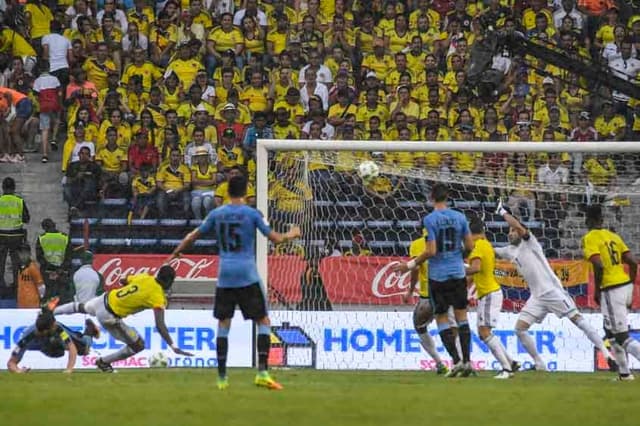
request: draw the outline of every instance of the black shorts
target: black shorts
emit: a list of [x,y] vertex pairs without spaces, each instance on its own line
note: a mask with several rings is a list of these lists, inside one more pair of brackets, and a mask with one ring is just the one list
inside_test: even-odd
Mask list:
[[229,319],[233,317],[236,306],[239,306],[245,320],[258,320],[267,316],[267,309],[265,296],[262,290],[260,283],[255,283],[245,287],[235,288],[225,288],[217,287],[216,291],[214,307],[214,317],[219,320]]
[[464,309],[468,306],[466,280],[464,277],[459,279],[452,279],[442,282],[429,279],[429,289],[432,302],[434,306],[434,311],[435,315],[447,313],[449,306],[453,306],[454,309]]

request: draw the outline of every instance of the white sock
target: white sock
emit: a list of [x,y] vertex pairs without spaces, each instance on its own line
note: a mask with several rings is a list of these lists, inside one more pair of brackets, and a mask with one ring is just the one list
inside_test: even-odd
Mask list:
[[421,345],[424,349],[431,357],[437,363],[443,363],[436,349],[435,344],[433,340],[428,331],[427,332],[419,334]]
[[71,314],[79,312],[78,309],[78,303],[74,302],[69,302],[71,303],[64,304],[57,307],[53,310],[54,315],[60,315]]
[[604,356],[608,359],[614,359],[609,351],[605,346],[603,341],[598,333],[594,328],[590,326],[586,319],[581,316],[574,323],[588,338],[592,342],[596,348],[600,350]]
[[535,362],[536,367],[545,367],[544,361],[541,358],[537,351],[535,343],[529,334],[528,330],[524,330],[516,329],[516,333],[520,341],[529,354]]
[[505,371],[506,370],[511,371],[511,363],[508,359],[506,355],[506,351],[504,347],[498,338],[494,335],[490,334],[484,342],[489,348],[494,356],[500,363]]
[[628,364],[627,354],[623,347],[617,343],[614,339],[610,339],[611,347],[613,355],[618,366],[618,373],[626,375],[631,373],[629,369]]
[[630,354],[637,359],[640,360],[640,342],[630,337],[629,337],[622,345],[626,352]]
[[101,358],[103,361],[110,364],[116,361],[122,360],[127,358],[135,354],[136,352],[132,350],[129,346],[125,346],[117,351],[109,354]]

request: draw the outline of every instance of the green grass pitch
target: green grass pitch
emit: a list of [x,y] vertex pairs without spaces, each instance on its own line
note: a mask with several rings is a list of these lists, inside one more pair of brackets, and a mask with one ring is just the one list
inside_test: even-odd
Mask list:
[[254,371],[246,369],[229,369],[230,387],[225,392],[215,389],[215,369],[146,369],[142,370],[122,370],[112,375],[91,371],[77,371],[69,376],[56,372],[33,372],[22,375],[0,374],[0,417],[2,425],[39,426],[77,425],[90,426],[158,426],[217,425],[224,426],[247,425],[254,426],[415,425],[523,426],[580,425],[640,425],[640,406],[638,399],[640,382],[613,382],[614,374],[522,373],[512,380],[504,381],[493,380],[490,373],[481,373],[479,377],[463,379],[445,379],[430,372],[332,371],[295,370],[273,371],[274,375],[286,388],[282,391],[271,391],[253,386]]

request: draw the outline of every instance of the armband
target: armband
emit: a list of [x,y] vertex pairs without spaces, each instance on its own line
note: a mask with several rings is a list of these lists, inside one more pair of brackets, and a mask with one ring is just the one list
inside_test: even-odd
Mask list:
[[501,208],[500,208],[498,212],[500,216],[504,216],[504,215],[509,212],[503,207]]

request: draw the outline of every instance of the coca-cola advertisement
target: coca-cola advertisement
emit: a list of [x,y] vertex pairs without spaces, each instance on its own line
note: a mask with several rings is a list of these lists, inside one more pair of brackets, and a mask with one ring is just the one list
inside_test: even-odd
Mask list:
[[[406,259],[398,257],[358,256],[339,256],[322,258],[319,267],[322,282],[331,304],[356,305],[401,305],[403,295],[410,286],[410,273],[398,274],[391,270],[395,264]],[[289,306],[298,306],[302,298],[301,279],[307,265],[306,261],[299,256],[271,255],[268,260],[268,282],[270,299]],[[120,278],[128,275],[146,272],[154,274],[167,258],[165,255],[124,255],[96,255],[94,266],[103,274],[107,289],[119,284]],[[552,267],[578,305],[584,308],[597,308],[593,301],[593,277],[586,262],[571,260],[551,260]],[[510,311],[519,311],[529,296],[528,288],[511,263],[501,261],[496,263],[496,278],[505,294],[503,309]],[[176,268],[178,279],[203,280],[216,278],[218,269],[218,256],[188,255],[172,261],[171,265]],[[636,287],[633,300],[633,308],[640,308],[640,296]],[[472,285],[469,290],[470,299],[473,303],[475,291]]]
[[[144,273],[155,274],[158,269],[163,265],[168,256],[152,255],[140,255],[122,254],[120,255],[96,255],[94,259],[94,267],[103,275],[106,289],[119,285],[120,279],[130,275]],[[175,259],[170,262],[171,266],[176,270],[176,276],[181,279],[203,279],[212,278],[217,275],[218,265],[218,258],[215,256],[208,256],[196,255],[194,256],[185,256]]]

